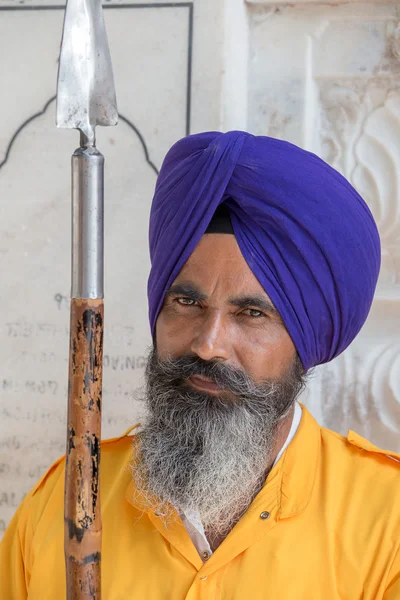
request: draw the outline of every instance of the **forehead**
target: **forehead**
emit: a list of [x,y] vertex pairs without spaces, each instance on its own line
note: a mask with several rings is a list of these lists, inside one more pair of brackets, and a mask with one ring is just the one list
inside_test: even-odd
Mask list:
[[268,298],[263,288],[247,264],[241,252],[234,235],[228,234],[205,234],[202,238],[174,282],[189,281],[210,291],[217,288],[230,294],[242,292],[249,292],[261,294]]

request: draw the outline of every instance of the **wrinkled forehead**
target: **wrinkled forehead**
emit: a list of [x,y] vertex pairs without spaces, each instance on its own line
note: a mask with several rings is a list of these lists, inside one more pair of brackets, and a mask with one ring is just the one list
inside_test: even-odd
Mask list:
[[242,253],[234,235],[223,233],[206,233],[202,237],[183,267],[177,275],[167,293],[172,289],[177,293],[200,300],[211,300],[215,307],[229,304],[232,298],[240,296],[248,298],[253,297],[262,298],[266,301],[271,302],[267,293],[248,265]]
[[174,282],[184,283],[187,289],[199,286],[205,290],[214,288],[218,281],[219,287],[227,290],[238,283],[238,279],[254,279],[250,270],[241,253],[235,237],[230,216],[229,210],[225,204],[221,204],[216,210],[204,234],[177,276]]

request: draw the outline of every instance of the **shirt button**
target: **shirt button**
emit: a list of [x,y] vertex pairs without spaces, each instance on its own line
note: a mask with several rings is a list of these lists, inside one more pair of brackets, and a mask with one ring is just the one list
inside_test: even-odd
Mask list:
[[204,581],[207,580],[207,576],[203,577],[202,578],[201,576],[200,581]]
[[260,517],[262,520],[266,520],[267,519],[270,517],[270,513],[267,511],[263,511],[262,513],[261,511]]
[[208,560],[210,556],[210,553],[207,551],[202,552],[202,555],[201,555],[204,561]]

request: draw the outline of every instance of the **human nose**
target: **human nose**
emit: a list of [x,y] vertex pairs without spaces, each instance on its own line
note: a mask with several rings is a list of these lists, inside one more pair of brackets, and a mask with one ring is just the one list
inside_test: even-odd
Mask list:
[[191,345],[191,351],[204,360],[214,360],[212,359],[226,360],[230,357],[231,349],[231,344],[226,324],[223,320],[222,315],[216,313],[209,314],[199,323]]

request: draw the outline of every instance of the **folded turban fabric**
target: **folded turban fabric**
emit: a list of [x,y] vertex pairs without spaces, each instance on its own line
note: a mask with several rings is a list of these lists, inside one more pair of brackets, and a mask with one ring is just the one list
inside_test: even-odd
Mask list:
[[377,228],[366,203],[344,177],[315,155],[287,142],[267,137],[257,137],[244,132],[234,131],[228,133],[208,132],[189,136],[177,142],[169,151],[163,163],[157,182],[151,210],[149,238],[152,265],[148,285],[149,314],[152,334],[166,293],[205,232],[217,207],[224,202],[229,209],[234,233],[242,254],[250,268],[279,312],[292,339],[305,369],[332,360],[350,344],[366,320],[372,301],[380,267],[380,243]]

